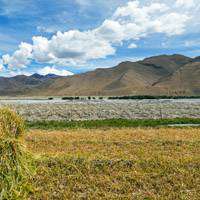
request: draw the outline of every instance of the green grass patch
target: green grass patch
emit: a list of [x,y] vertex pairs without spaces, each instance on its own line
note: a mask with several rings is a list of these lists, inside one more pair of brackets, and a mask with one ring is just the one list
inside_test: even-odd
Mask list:
[[140,119],[136,120],[120,119],[114,119],[100,120],[80,121],[44,121],[26,122],[26,127],[30,129],[34,129],[53,130],[74,129],[83,128],[87,129],[104,128],[123,128],[128,127],[126,128],[137,127],[155,127],[171,125],[176,124],[199,124],[200,126],[200,119],[191,118],[193,119],[185,118],[176,118],[174,119],[144,119],[146,120]]

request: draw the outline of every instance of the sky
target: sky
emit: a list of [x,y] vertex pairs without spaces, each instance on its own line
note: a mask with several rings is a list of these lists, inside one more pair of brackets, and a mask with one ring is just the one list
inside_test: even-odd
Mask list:
[[147,57],[164,54],[181,54],[192,57],[200,56],[200,0],[94,0],[14,0],[10,1],[6,0],[0,0],[0,76],[13,76],[21,74],[30,75],[34,73],[46,74],[51,73],[65,76],[101,68],[112,67],[123,61],[136,61]]

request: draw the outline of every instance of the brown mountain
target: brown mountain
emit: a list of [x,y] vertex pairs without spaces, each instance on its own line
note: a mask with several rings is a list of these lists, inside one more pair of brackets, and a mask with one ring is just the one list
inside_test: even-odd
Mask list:
[[[30,96],[33,95],[50,96],[56,95],[60,96],[89,95],[165,95],[200,95],[200,84],[199,80],[200,74],[200,62],[198,57],[193,59],[185,56],[174,54],[176,55],[164,55],[148,58],[138,62],[124,62],[113,68],[97,69],[93,71],[77,75],[66,77],[56,77],[44,79],[43,78],[38,80],[37,84],[31,81],[31,85],[26,83],[28,81],[21,81],[18,88],[15,81],[14,83],[16,88],[12,91],[8,91],[10,95],[22,94]],[[3,82],[7,82],[11,87],[13,83],[9,79]],[[0,95],[2,90],[1,79],[0,80]]]
[[174,72],[171,76],[168,76],[163,78],[153,86],[159,91],[163,93],[166,93],[170,95],[199,95],[200,93],[200,62],[191,62],[193,63],[189,63],[183,66],[178,70]]

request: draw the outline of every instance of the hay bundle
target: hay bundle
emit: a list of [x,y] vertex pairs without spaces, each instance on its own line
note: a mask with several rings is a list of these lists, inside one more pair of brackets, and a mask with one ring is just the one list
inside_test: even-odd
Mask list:
[[24,133],[24,123],[22,119],[16,114],[8,109],[0,109],[0,199],[26,199],[29,192],[29,186],[27,182],[30,176],[30,167],[29,169],[30,160],[28,154],[26,153],[22,144],[22,137]]

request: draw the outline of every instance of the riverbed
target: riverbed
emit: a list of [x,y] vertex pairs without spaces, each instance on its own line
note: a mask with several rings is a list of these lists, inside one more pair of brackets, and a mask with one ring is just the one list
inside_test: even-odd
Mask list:
[[77,100],[71,101],[67,100],[63,100],[59,98],[56,98],[52,100],[40,99],[6,99],[0,100],[0,107],[9,107],[17,112],[24,117],[27,121],[48,120],[88,120],[121,118],[126,119],[143,119],[178,118],[200,118],[200,99],[178,99],[144,100],[106,100],[108,99],[100,100]]

